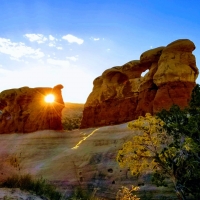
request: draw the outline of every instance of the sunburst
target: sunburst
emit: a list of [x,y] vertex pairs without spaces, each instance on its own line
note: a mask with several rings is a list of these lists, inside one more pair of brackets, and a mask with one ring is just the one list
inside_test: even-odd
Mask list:
[[49,103],[53,103],[55,99],[55,96],[53,94],[49,94],[45,96],[45,102]]

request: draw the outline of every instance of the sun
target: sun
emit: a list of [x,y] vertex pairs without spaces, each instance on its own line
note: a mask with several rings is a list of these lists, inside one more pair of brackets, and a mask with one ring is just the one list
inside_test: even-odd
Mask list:
[[53,94],[49,94],[45,96],[45,102],[49,103],[53,103],[55,99],[55,96]]

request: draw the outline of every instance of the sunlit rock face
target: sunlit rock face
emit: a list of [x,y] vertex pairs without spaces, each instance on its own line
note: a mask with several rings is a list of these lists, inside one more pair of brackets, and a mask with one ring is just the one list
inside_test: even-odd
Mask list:
[[[64,103],[62,97],[61,90],[63,87],[62,85],[58,85],[53,88],[44,88],[40,87],[36,88],[23,87],[18,89],[14,89],[6,90],[0,93],[0,134],[7,133],[24,133],[33,132],[39,130],[49,129],[56,130],[62,130],[61,119],[61,112],[64,107]],[[49,103],[45,102],[45,96],[49,94],[54,94],[55,98],[54,102]]]
[[179,107],[184,107],[188,105],[188,102],[190,98],[191,93],[195,85],[195,81],[199,73],[197,66],[196,68],[196,63],[195,56],[191,53],[195,48],[194,43],[189,40],[178,40],[171,43],[164,48],[162,53],[158,62],[158,69],[154,75],[153,80],[156,85],[157,85],[158,89],[153,104],[153,112],[155,113],[159,111],[163,108],[169,109],[172,103],[181,106]]
[[[104,71],[102,75],[94,80],[93,85],[94,85],[93,90],[90,94],[85,104],[81,126],[83,128],[101,126],[113,124],[117,124],[135,119],[139,116],[148,112],[154,114],[164,109],[169,109],[173,104],[177,104],[182,108],[187,106],[199,72],[196,63],[195,57],[191,52],[196,48],[193,42],[187,39],[181,39],[175,41],[164,47],[160,47],[153,49],[151,49],[141,54],[140,59],[131,61],[121,66],[111,68]],[[149,71],[142,78],[141,74],[147,70]]]

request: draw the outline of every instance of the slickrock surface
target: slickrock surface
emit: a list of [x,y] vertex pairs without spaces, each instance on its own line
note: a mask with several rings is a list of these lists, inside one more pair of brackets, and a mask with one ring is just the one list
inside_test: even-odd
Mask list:
[[173,189],[160,187],[158,188],[152,185],[148,174],[138,178],[132,176],[129,170],[125,168],[121,169],[116,161],[116,155],[124,142],[132,138],[134,132],[128,129],[126,124],[104,127],[97,129],[92,128],[83,130],[65,131],[44,130],[28,134],[0,134],[0,181],[2,181],[13,174],[30,174],[36,178],[43,178],[48,180],[57,185],[60,190],[67,196],[78,186],[84,189],[90,189],[91,191],[95,188],[99,188],[96,195],[109,199],[115,199],[116,193],[122,185],[123,186],[140,185],[140,195],[144,194],[144,190],[153,192],[153,197],[164,196],[168,196],[174,194]]
[[[187,39],[181,39],[175,41],[164,47],[160,47],[149,50],[141,54],[140,59],[131,61],[121,66],[110,68],[103,72],[101,76],[96,78],[93,83],[93,90],[88,97],[84,107],[83,116],[81,124],[81,128],[104,126],[104,125],[117,124],[130,121],[148,112],[154,114],[164,109],[169,109],[174,104],[178,105],[182,108],[186,107],[190,99],[191,93],[196,83],[195,82],[199,72],[196,63],[195,57],[191,52],[196,48],[193,42]],[[142,72],[147,70],[149,70],[144,77],[141,76]]]
[[[58,85],[53,88],[36,88],[22,87],[24,88],[6,90],[0,93],[0,134],[7,133],[23,133],[34,132],[34,131],[47,129],[60,130],[62,129],[61,120],[61,112],[64,107],[64,103],[62,97],[61,90],[63,87],[62,85]],[[47,94],[53,94],[55,97],[55,103],[46,103],[44,99]]]

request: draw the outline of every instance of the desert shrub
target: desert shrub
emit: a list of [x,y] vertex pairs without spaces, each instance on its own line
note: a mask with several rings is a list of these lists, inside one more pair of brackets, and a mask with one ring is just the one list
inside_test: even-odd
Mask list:
[[65,103],[65,107],[62,112],[62,121],[63,129],[66,130],[71,130],[78,129],[80,126],[83,113],[84,104],[70,103]]
[[80,186],[79,186],[75,188],[73,192],[69,198],[66,199],[69,200],[107,200],[101,197],[97,197],[96,194],[96,193],[99,188],[93,188],[93,190],[88,189],[84,189]]
[[87,191],[89,190],[84,190],[80,187],[76,187],[68,200],[89,200],[90,198],[91,192]]
[[153,193],[152,192],[146,193],[148,192],[144,190],[141,196],[141,199],[144,200],[152,200],[153,198]]
[[13,175],[12,177],[8,177],[7,180],[2,183],[1,182],[1,187],[16,188],[19,186],[19,176],[17,175]]
[[25,174],[27,175],[20,175],[22,176],[16,175],[14,175],[10,177],[5,181],[1,184],[1,187],[15,188],[19,188],[26,191],[33,192],[37,195],[44,196],[52,200],[57,200],[61,199],[62,196],[60,192],[57,191],[55,186],[49,183],[44,179],[42,178],[35,180],[32,178],[30,174]]
[[132,194],[140,188],[138,187],[132,186],[130,189],[124,186],[120,187],[122,188],[117,192],[116,200],[140,200],[140,197],[139,199],[136,195]]
[[80,127],[81,121],[81,117],[76,117],[72,118],[68,117],[65,117],[62,121],[62,125],[64,130],[71,130],[78,129]]

